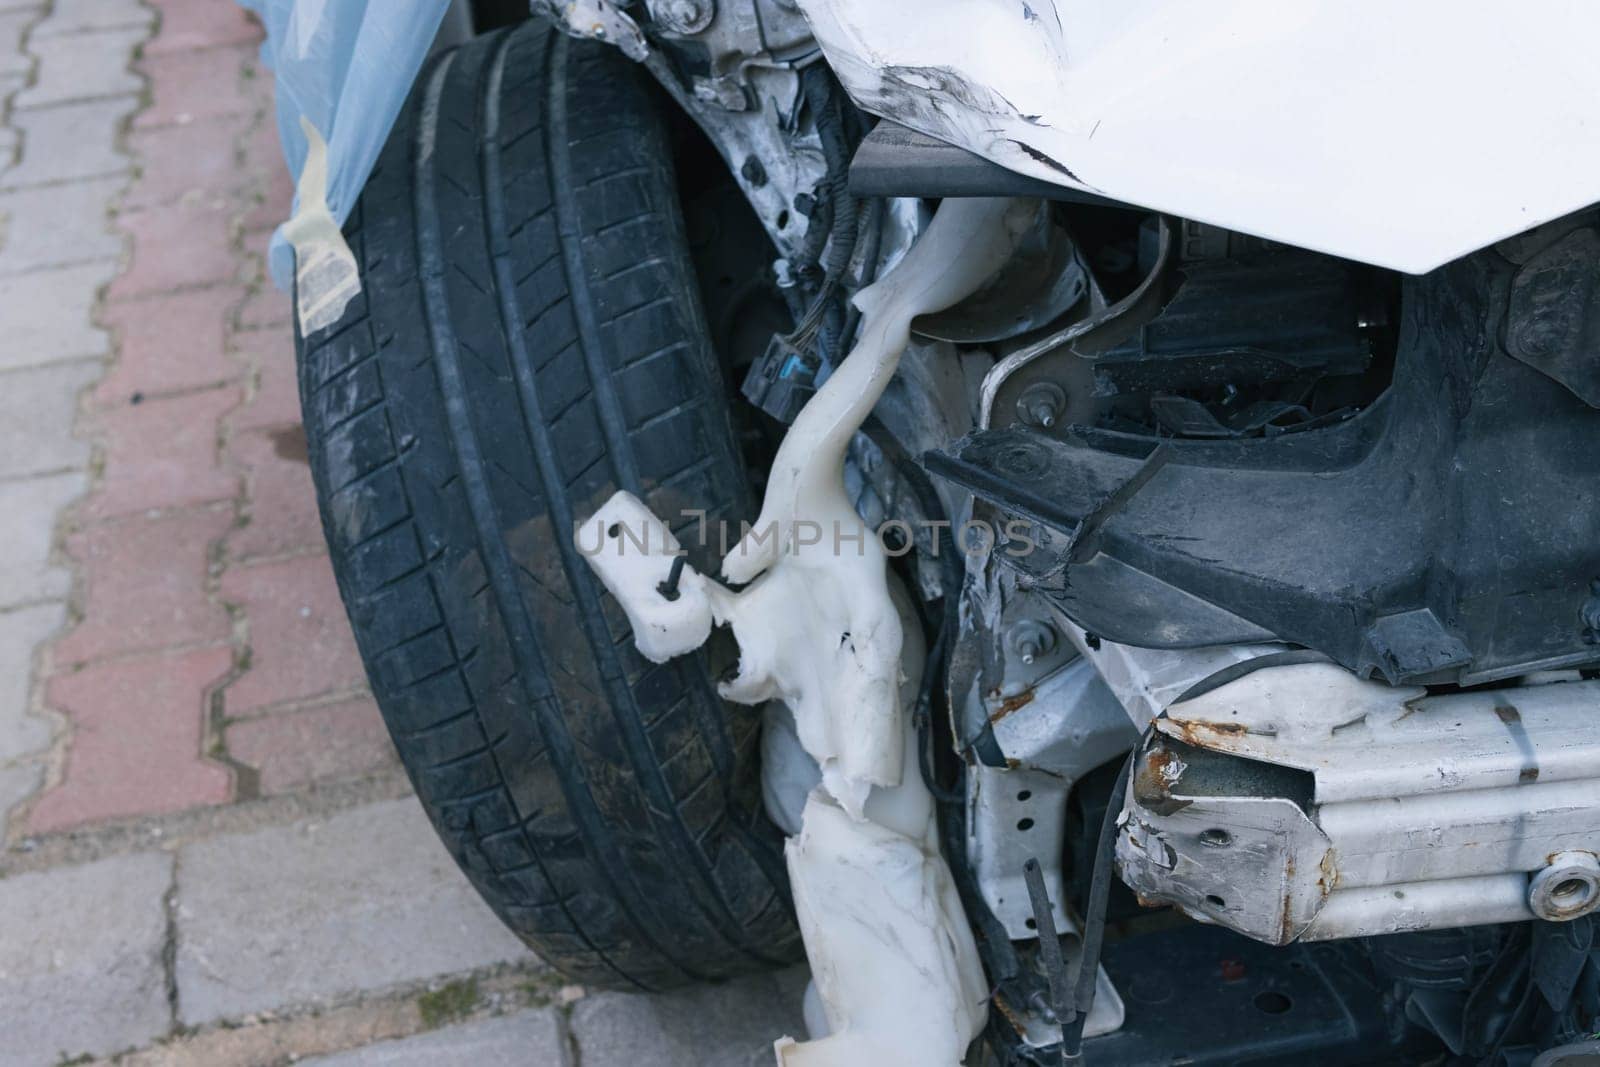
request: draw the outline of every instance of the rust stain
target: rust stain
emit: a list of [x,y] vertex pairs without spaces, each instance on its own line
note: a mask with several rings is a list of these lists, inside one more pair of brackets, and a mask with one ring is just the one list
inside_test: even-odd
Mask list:
[[1523,768],[1519,774],[1519,783],[1527,783],[1537,781],[1540,772],[1537,766]]
[[996,711],[989,716],[989,722],[994,725],[1015,711],[1030,704],[1035,696],[1035,687],[1029,687],[1021,692],[1002,701]]
[[1141,805],[1159,815],[1168,816],[1193,802],[1172,796],[1171,786],[1179,781],[1186,765],[1176,754],[1165,748],[1157,746],[1136,763],[1134,778],[1134,797]]
[[1501,703],[1497,703],[1495,709],[1495,715],[1505,724],[1519,723],[1521,720],[1520,714],[1517,708],[1509,704]]
[[997,991],[992,997],[991,1001],[1017,1033],[1021,1034],[1025,1032],[1025,1023]]
[[1219,723],[1199,721],[1169,720],[1177,727],[1183,741],[1200,747],[1210,747],[1219,743],[1240,738],[1249,732],[1246,724],[1229,722]]
[[1317,884],[1321,895],[1325,900],[1338,885],[1340,881],[1340,877],[1333,850],[1329,849],[1324,854],[1319,863],[1320,874]]
[[1292,905],[1293,895],[1290,888],[1293,884],[1296,867],[1295,858],[1292,852],[1286,856],[1283,886],[1284,886],[1280,915],[1280,927],[1277,942],[1285,945],[1291,938],[1291,931],[1293,926]]

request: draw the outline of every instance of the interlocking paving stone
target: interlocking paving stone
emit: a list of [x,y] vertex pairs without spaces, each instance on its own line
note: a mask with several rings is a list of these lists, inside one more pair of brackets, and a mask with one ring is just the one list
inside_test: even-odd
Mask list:
[[766,1067],[773,1062],[772,1042],[783,1034],[805,1039],[800,1000],[808,976],[802,967],[779,973],[751,976],[720,985],[701,985],[659,994],[602,993],[584,998],[573,1006],[570,1025],[582,1067],[674,1067],[690,1063],[703,1067]]
[[254,44],[222,48],[148,55],[136,65],[149,78],[152,104],[136,117],[133,124],[138,128],[177,123],[181,124],[218,116],[254,113],[258,103],[246,90],[244,71],[247,66],[256,71],[253,81],[262,78]]
[[107,207],[127,181],[123,178],[109,178],[0,192],[0,216],[5,217],[0,233],[0,274],[24,273],[47,267],[96,259],[115,259],[122,254],[124,238],[112,229]]
[[238,313],[238,322],[241,329],[250,330],[276,328],[281,336],[282,331],[292,324],[292,311],[289,296],[275,289],[269,281],[246,301]]
[[87,421],[87,429],[105,440],[103,479],[99,488],[79,509],[85,516],[99,518],[145,512],[151,509],[188,507],[232,499],[238,492],[238,476],[222,466],[217,437],[219,419],[240,401],[238,388],[220,388],[104,409]]
[[150,0],[162,13],[160,32],[145,50],[147,55],[248,43],[260,39],[259,25],[238,3],[213,0]]
[[36,7],[20,7],[13,9],[0,10],[0,74],[27,74],[32,66],[31,58],[22,45],[24,35],[30,24],[38,20],[41,10]]
[[42,751],[50,744],[51,730],[48,722],[29,713],[30,677],[35,648],[59,628],[65,617],[64,605],[42,604],[0,613],[0,765]]
[[193,807],[227,802],[231,795],[231,772],[203,756],[204,726],[209,710],[208,692],[232,667],[232,650],[224,647],[177,653],[160,653],[109,663],[97,663],[51,679],[45,696],[49,705],[68,715],[73,731],[62,782],[46,791],[28,815],[28,827],[45,833],[95,821],[175,812]]
[[0,478],[12,478],[85,467],[90,456],[91,444],[72,435],[78,393],[101,373],[99,362],[85,361],[0,374]]
[[209,547],[231,527],[232,515],[225,509],[150,517],[138,516],[118,523],[92,525],[67,537],[66,552],[79,563],[85,593],[84,618],[54,646],[53,657],[59,666],[141,651],[228,641],[232,631],[225,608],[211,600],[206,591]]
[[149,1042],[171,1026],[161,960],[168,922],[163,897],[171,883],[172,857],[156,853],[142,853],[0,879],[0,1027],[0,1062],[17,1067],[49,1067],[81,1054],[106,1055]]
[[299,1061],[302,1067],[564,1067],[571,1062],[555,1008],[541,1008],[449,1027],[407,1038],[383,1042],[333,1055]]
[[[127,143],[138,164],[140,174],[121,202],[124,209],[148,207],[187,198],[233,192],[252,185],[259,180],[252,171],[238,163],[237,143],[252,118],[237,114],[181,125],[161,126],[131,131]],[[269,118],[266,124],[276,131]]]
[[129,173],[133,164],[116,145],[116,134],[122,122],[138,108],[138,100],[130,95],[12,113],[9,122],[20,131],[23,149],[20,161],[0,177],[0,188],[59,182]]
[[293,340],[289,330],[264,329],[234,333],[232,340],[236,359],[255,372],[255,390],[249,402],[233,413],[231,420],[235,433],[250,429],[297,426],[302,423]]
[[194,389],[241,378],[244,362],[225,353],[225,328],[231,309],[243,299],[244,288],[236,286],[215,286],[133,302],[108,304],[101,312],[102,323],[116,333],[118,359],[92,393],[95,407],[112,407],[127,404],[134,395],[150,398],[177,391]]
[[249,621],[252,656],[250,669],[226,690],[223,704],[228,715],[237,717],[262,708],[303,701],[321,694],[347,690],[364,684],[365,678],[327,556],[319,554],[229,568],[222,578],[220,596],[227,602],[242,607]]
[[231,724],[226,731],[226,750],[235,760],[258,771],[260,792],[265,795],[288,792],[318,781],[358,777],[398,765],[394,748],[378,709],[370,697],[365,696],[297,710],[275,712]]
[[119,215],[119,225],[133,238],[129,266],[108,288],[108,298],[114,300],[166,293],[174,289],[202,286],[233,280],[238,267],[230,244],[232,205],[224,198],[211,194]]
[[114,275],[118,266],[111,260],[77,266],[0,277],[0,336],[6,340],[0,347],[0,371],[106,354],[110,344],[106,332],[90,322],[97,289]]
[[450,859],[415,799],[370,804],[313,822],[212,839],[184,847],[179,860],[177,973],[180,1021],[192,1025],[295,1005],[318,1005],[359,990],[376,990],[504,962],[530,960],[528,950],[493,916]]
[[13,97],[13,108],[28,109],[87,99],[139,93],[143,86],[142,80],[127,69],[132,51],[147,35],[147,29],[136,28],[108,30],[30,40],[28,51],[38,59],[34,84]]
[[17,805],[39,790],[44,778],[44,766],[41,760],[17,762],[0,768],[0,842],[4,842],[7,837],[10,818]]
[[87,488],[87,478],[83,473],[69,472],[64,474],[0,482],[0,545],[6,548],[0,556],[0,609],[27,602],[63,598],[70,592],[71,574],[65,567],[52,566],[50,559],[56,515]]
[[322,549],[324,542],[318,518],[315,490],[306,458],[306,444],[303,430],[297,425],[266,431],[252,431],[236,434],[229,446],[229,456],[247,475],[249,487],[249,522],[229,537],[229,558],[239,561]]
[[155,21],[155,12],[139,0],[53,0],[48,17],[39,22],[32,32],[34,38],[80,33],[84,31],[130,27],[148,27]]

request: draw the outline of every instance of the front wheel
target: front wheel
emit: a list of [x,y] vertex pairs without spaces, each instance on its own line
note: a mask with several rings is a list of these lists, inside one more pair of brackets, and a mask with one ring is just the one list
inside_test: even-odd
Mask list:
[[438,60],[419,81],[346,228],[364,286],[338,322],[299,341],[301,394],[311,462],[335,572],[377,701],[420,798],[449,850],[496,913],[549,963],[585,984],[656,988],[788,962],[799,956],[778,832],[762,814],[756,760],[759,716],[717,699],[706,654],[655,666],[636,653],[624,615],[573,547],[573,526],[618,489],[633,491],[664,517],[702,508],[712,522],[746,516],[747,490],[688,257],[667,143],[646,81],[609,47],[573,41],[531,21],[476,40]]

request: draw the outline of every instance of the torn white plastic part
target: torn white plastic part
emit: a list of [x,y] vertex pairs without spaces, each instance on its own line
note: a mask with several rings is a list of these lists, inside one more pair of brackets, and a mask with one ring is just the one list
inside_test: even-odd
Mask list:
[[615,594],[628,617],[637,648],[649,659],[658,664],[699,647],[708,638],[714,615],[706,578],[682,563],[673,597],[663,594],[682,549],[669,527],[632,494],[619,491],[575,530],[575,543],[607,588]]
[[[816,764],[799,747],[790,722],[786,733],[782,703],[771,702],[762,741],[763,792],[770,810],[777,800],[790,840],[785,851],[801,931],[814,965],[804,1017],[811,1042],[802,1045],[786,1035],[773,1045],[781,1065],[799,1067],[820,1064],[957,1063],[984,1022],[987,996],[975,947],[949,871],[939,851],[933,800],[918,772],[908,770],[898,787],[873,789],[865,805],[866,822],[852,821],[820,787]],[[926,652],[913,603],[900,582],[890,575],[889,591],[904,633],[903,670],[898,695],[900,709],[910,709],[920,689]],[[917,736],[909,721],[902,720],[903,765],[915,768]],[[915,1033],[907,1033],[907,1020],[917,1020]]]
[[[778,1042],[780,1064],[874,1065],[885,1062],[958,1064],[983,1022],[987,1006],[981,966],[933,830],[931,801],[917,774],[903,775],[912,732],[897,695],[904,632],[887,587],[884,551],[853,509],[842,479],[847,444],[880,397],[909,341],[909,323],[918,314],[945,309],[976,290],[1010,255],[1037,207],[1027,200],[946,200],[928,228],[895,269],[854,299],[863,316],[859,343],[797,417],[773,464],[760,518],[722,565],[723,577],[749,586],[735,593],[681,565],[672,601],[661,590],[672,571],[675,542],[644,536],[620,548],[646,557],[633,566],[586,550],[581,523],[578,544],[628,615],[646,655],[660,657],[698,645],[712,621],[730,625],[740,648],[739,673],[719,688],[726,698],[751,704],[779,698],[792,710],[799,741],[821,769],[822,785],[810,796],[788,854],[808,955],[829,1024],[829,1036],[813,1043]],[[649,513],[637,500],[619,493],[598,512],[601,526],[618,525],[616,540],[651,529]]]
[[[975,945],[948,868],[939,852],[932,799],[915,771],[898,788],[874,790],[865,821],[855,821],[818,788],[807,801],[801,833],[787,842],[786,853],[798,920],[828,1025],[827,1036],[801,1044],[786,1036],[774,1044],[780,1067],[816,1067],[820,1065],[959,1064],[985,1021],[987,992]],[[915,733],[907,730],[906,761],[915,761]]]
[[307,154],[297,184],[297,211],[281,228],[281,234],[294,250],[296,310],[303,336],[337,322],[349,301],[361,291],[357,262],[327,204],[327,146],[321,134],[304,115],[299,122],[308,143]]
[[1036,208],[1031,200],[948,200],[897,267],[854,298],[863,316],[859,343],[797,417],[773,461],[760,517],[722,564],[723,577],[733,582],[755,582],[724,614],[733,626],[741,654],[739,675],[723,687],[724,696],[745,703],[780,697],[792,709],[801,741],[822,768],[826,788],[855,819],[872,785],[894,786],[901,780],[901,724],[895,696],[902,632],[886,589],[884,550],[856,514],[843,483],[843,464],[848,444],[887,386],[909,341],[909,323],[918,314],[951,306],[976,289],[1007,259]]
[[[760,518],[722,563],[723,577],[750,586],[736,594],[683,567],[676,600],[664,606],[656,586],[668,575],[675,546],[649,534],[650,511],[626,493],[618,493],[579,528],[579,543],[601,578],[626,609],[645,654],[661,660],[699,645],[713,620],[732,627],[740,649],[739,674],[719,687],[724,698],[752,704],[780,698],[791,708],[802,745],[819,763],[827,790],[852,817],[859,819],[870,787],[897,785],[901,779],[900,720],[896,697],[902,631],[886,589],[884,551],[853,509],[842,479],[846,446],[892,378],[916,315],[950,306],[974,290],[1006,260],[1037,207],[1033,201],[998,199],[949,200],[898,266],[854,299],[864,315],[860,343],[800,413],[774,459]],[[596,521],[618,526],[620,555],[589,552]]]

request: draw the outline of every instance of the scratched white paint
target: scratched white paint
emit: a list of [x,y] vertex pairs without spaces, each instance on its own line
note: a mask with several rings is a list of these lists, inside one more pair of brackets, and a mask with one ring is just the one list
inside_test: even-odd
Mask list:
[[799,0],[826,55],[851,95],[867,109],[961,146],[1017,171],[1177,215],[1403,271],[1421,272],[1600,199],[1600,64],[1594,60],[1600,6],[1575,0],[1537,0],[1511,5],[1484,0],[1307,0],[1223,0],[1202,4],[1171,0],[924,0],[910,18],[902,0]]

